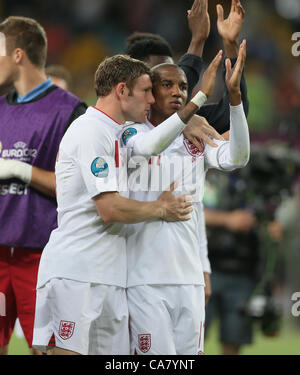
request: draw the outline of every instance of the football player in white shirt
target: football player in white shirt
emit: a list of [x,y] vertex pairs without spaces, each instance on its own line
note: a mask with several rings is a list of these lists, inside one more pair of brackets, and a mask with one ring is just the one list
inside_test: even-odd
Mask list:
[[[60,145],[56,168],[58,215],[58,228],[52,232],[48,243],[43,252],[38,273],[36,309],[33,345],[43,351],[47,350],[50,338],[55,341],[53,354],[129,354],[128,310],[126,296],[126,244],[123,224],[158,219],[169,221],[188,220],[193,209],[186,196],[177,196],[166,190],[152,202],[141,202],[129,199],[119,193],[126,177],[127,165],[119,148],[119,139],[124,121],[144,122],[151,105],[154,101],[149,68],[142,62],[121,55],[117,55],[107,59],[99,65],[95,77],[95,86],[98,99],[95,107],[89,107],[86,113],[73,122],[64,136]],[[152,138],[151,147],[162,142],[167,146],[180,134],[193,114],[206,99],[206,95],[201,91],[193,104],[189,103],[178,112],[175,119],[164,126],[162,131]],[[214,85],[217,68],[222,58],[221,51],[207,70],[204,91],[211,91],[210,87]]]
[[[202,245],[199,236],[199,226],[203,229],[204,224],[200,217],[203,212],[201,204],[205,174],[208,168],[216,168],[222,170],[231,170],[245,166],[249,160],[250,145],[248,128],[241,101],[240,81],[246,54],[246,43],[244,40],[240,46],[238,58],[233,70],[229,59],[226,60],[226,84],[229,91],[231,119],[230,124],[230,141],[214,141],[219,145],[216,149],[204,143],[201,151],[192,146],[181,134],[159,157],[151,157],[150,171],[147,188],[141,185],[144,164],[138,159],[140,167],[132,172],[129,181],[130,197],[139,200],[146,201],[155,199],[165,187],[164,177],[168,175],[180,184],[178,191],[193,195],[194,207],[191,220],[187,222],[166,223],[161,220],[157,220],[128,226],[127,251],[128,264],[127,291],[130,319],[131,341],[131,353],[165,355],[179,354],[186,355],[203,353],[204,321],[205,311],[203,269],[199,249]],[[154,68],[154,77],[153,90],[155,102],[151,107],[150,119],[142,125],[129,125],[122,135],[123,142],[131,151],[133,156],[140,155],[150,157],[147,147],[141,146],[146,138],[152,135],[163,121],[184,105],[187,95],[187,82],[183,71],[174,64],[162,64]],[[170,166],[175,159],[172,173]],[[198,180],[193,183],[194,176]]]

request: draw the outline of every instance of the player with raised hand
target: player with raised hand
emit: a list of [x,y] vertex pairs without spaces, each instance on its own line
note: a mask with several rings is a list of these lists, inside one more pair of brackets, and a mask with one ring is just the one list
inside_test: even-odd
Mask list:
[[[246,45],[245,40],[240,47],[238,61],[232,69],[227,63],[227,83],[232,101],[230,109],[231,115],[231,133],[229,142],[216,140],[217,148],[202,144],[202,150],[197,150],[188,145],[182,134],[158,158],[152,157],[149,169],[148,191],[138,189],[138,170],[133,172],[130,187],[130,197],[144,201],[153,200],[164,187],[164,181],[158,177],[170,175],[179,187],[176,194],[184,192],[193,196],[194,208],[190,222],[166,223],[160,220],[129,226],[127,240],[128,275],[127,282],[127,293],[130,317],[131,353],[168,355],[173,354],[199,354],[203,352],[203,345],[205,306],[203,268],[203,254],[199,253],[203,239],[199,237],[199,220],[204,226],[204,220],[198,217],[202,210],[197,208],[201,203],[205,173],[208,168],[215,168],[223,170],[231,170],[246,165],[249,157],[249,136],[247,123],[242,106],[238,86],[246,54]],[[125,131],[131,128],[131,136],[122,139],[134,156],[138,155],[151,156],[146,147],[143,151],[143,139],[152,138],[152,134],[165,126],[167,118],[179,107],[183,107],[187,96],[186,78],[183,72],[178,66],[170,64],[162,64],[154,68],[153,92],[156,102],[152,104],[149,120],[144,124],[129,125]],[[183,164],[176,164],[174,168],[169,168],[173,157],[181,160]],[[196,177],[196,183],[191,183],[191,176]],[[208,71],[203,78],[207,77]]]
[[219,35],[222,37],[225,49],[225,53],[228,58],[236,58],[238,54],[239,47],[238,43],[238,39],[243,23],[245,15],[245,12],[239,0],[232,0],[231,8],[228,17],[224,20],[224,11],[222,5],[218,4],[216,7],[217,11],[217,27]]

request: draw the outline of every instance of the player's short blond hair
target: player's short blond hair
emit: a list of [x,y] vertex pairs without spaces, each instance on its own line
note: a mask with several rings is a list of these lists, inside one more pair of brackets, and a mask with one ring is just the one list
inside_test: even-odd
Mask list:
[[131,91],[137,79],[144,74],[148,74],[151,78],[151,73],[150,69],[146,64],[141,61],[132,58],[126,55],[116,55],[111,57],[107,58],[99,65],[97,70],[95,74],[95,90],[98,97],[103,97],[107,96],[118,83],[124,82]]

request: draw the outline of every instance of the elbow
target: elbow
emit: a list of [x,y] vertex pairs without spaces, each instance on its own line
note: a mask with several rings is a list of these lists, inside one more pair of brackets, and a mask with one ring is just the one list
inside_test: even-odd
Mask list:
[[248,153],[246,153],[246,154],[242,156],[236,160],[233,161],[233,166],[234,164],[235,169],[238,169],[246,167],[248,163],[250,158],[250,154]]
[[108,224],[111,223],[116,223],[118,218],[118,216],[116,210],[112,207],[102,207],[99,209],[98,207],[98,213],[101,218],[103,221],[103,222]]
[[100,215],[103,221],[108,224],[111,223],[116,223],[118,221],[117,218],[118,217],[115,213],[114,210],[107,210],[106,212],[102,212]]

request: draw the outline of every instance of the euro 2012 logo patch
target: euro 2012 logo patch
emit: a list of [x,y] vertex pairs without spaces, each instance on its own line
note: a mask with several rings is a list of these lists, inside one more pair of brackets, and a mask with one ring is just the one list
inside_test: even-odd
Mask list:
[[91,170],[94,176],[95,175],[97,177],[107,177],[109,172],[109,167],[107,163],[103,158],[99,157],[98,157],[92,162],[91,166]]
[[137,130],[134,128],[129,128],[125,130],[122,135],[122,140],[124,144],[125,145],[126,145],[129,139],[133,136],[137,134]]

